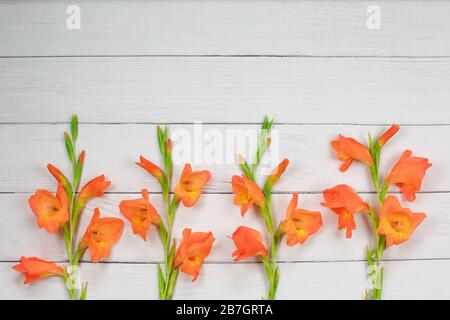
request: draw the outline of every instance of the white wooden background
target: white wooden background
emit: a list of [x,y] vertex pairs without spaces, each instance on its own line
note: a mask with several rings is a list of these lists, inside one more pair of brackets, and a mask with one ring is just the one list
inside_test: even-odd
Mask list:
[[[427,212],[427,218],[407,244],[386,250],[385,299],[450,299],[450,155],[448,145],[450,134],[450,3],[445,1],[213,1],[0,1],[0,265],[0,299],[66,299],[67,295],[60,279],[50,279],[28,286],[21,285],[22,277],[10,269],[21,255],[38,256],[63,263],[65,257],[62,239],[36,228],[35,219],[27,204],[28,196],[37,188],[54,188],[54,183],[44,167],[49,162],[68,170],[62,136],[72,112],[80,117],[80,146],[88,151],[85,179],[104,172],[113,183],[109,193],[103,198],[90,203],[82,222],[85,227],[94,207],[99,206],[104,214],[120,216],[117,206],[121,199],[137,197],[141,186],[157,193],[157,184],[133,163],[141,153],[151,159],[158,159],[154,124],[170,123],[172,129],[183,127],[191,131],[194,121],[202,121],[206,128],[226,129],[256,127],[265,113],[277,117],[277,128],[280,132],[281,155],[291,159],[291,166],[276,190],[274,205],[278,220],[282,218],[292,191],[300,191],[300,206],[323,211],[324,228],[304,245],[287,248],[283,242],[279,256],[282,276],[277,297],[295,299],[360,299],[365,285],[364,245],[370,242],[368,225],[361,216],[352,241],[337,230],[336,216],[320,207],[321,191],[337,183],[349,183],[370,200],[374,193],[363,167],[356,164],[347,174],[340,174],[328,143],[338,132],[364,140],[368,130],[379,134],[392,122],[400,123],[402,129],[383,154],[386,172],[406,147],[428,157],[433,164],[412,209]],[[239,173],[236,166],[200,165],[212,171],[213,178],[198,206],[193,209],[180,209],[176,217],[175,235],[188,225],[195,230],[212,230],[218,239],[196,284],[181,274],[175,298],[210,299],[259,299],[266,291],[263,268],[254,262],[232,263],[232,242],[226,238],[240,224],[264,228],[252,212],[243,221],[233,204],[229,181],[232,174]],[[108,262],[96,264],[82,262],[83,277],[89,281],[89,299],[153,299],[157,297],[156,264],[162,260],[160,244],[155,231],[150,235],[149,244],[132,235],[128,223],[124,235]],[[81,9],[81,30],[66,30],[66,7],[77,3]],[[381,10],[381,30],[366,29],[367,5],[377,4]],[[151,197],[161,209],[159,193]]]

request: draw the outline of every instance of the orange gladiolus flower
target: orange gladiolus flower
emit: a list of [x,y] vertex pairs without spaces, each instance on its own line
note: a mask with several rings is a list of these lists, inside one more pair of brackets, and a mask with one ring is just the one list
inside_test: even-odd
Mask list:
[[393,244],[400,244],[408,240],[413,232],[426,216],[425,213],[413,213],[409,208],[403,208],[398,200],[395,196],[388,196],[383,203],[379,217],[378,233],[386,236],[386,248],[390,247]]
[[211,173],[207,170],[197,171],[192,171],[192,168],[190,164],[185,164],[184,168],[179,181],[174,190],[175,195],[180,198],[183,203],[184,207],[191,207],[195,205],[198,201],[201,195],[203,187],[207,184],[211,177]]
[[51,164],[48,164],[47,167],[49,171],[54,177],[57,181],[59,185],[60,183],[64,188],[70,187],[70,183],[66,176],[58,169]]
[[35,257],[31,257],[27,258],[22,256],[19,263],[13,266],[13,269],[25,275],[24,284],[27,284],[37,280],[51,276],[63,276],[64,272],[64,268],[54,263]]
[[108,258],[111,249],[120,239],[125,225],[121,219],[112,217],[100,218],[100,212],[98,208],[95,208],[94,213],[80,244],[81,249],[85,249],[89,247],[91,259],[92,262],[97,262],[102,258]]
[[394,166],[386,181],[391,184],[396,184],[401,190],[405,199],[410,202],[414,201],[416,197],[415,193],[420,190],[422,181],[426,171],[431,165],[426,158],[411,156],[413,151],[408,150],[404,151],[399,160]]
[[143,240],[147,241],[147,234],[150,228],[152,223],[158,226],[161,222],[161,218],[157,211],[152,205],[149,200],[148,190],[142,188],[142,198],[138,199],[129,200],[125,200],[121,201],[119,205],[120,211],[132,224],[133,233],[141,236]]
[[334,187],[323,192],[323,196],[325,201],[321,203],[321,205],[329,208],[339,216],[339,229],[346,229],[346,238],[352,238],[352,230],[356,228],[356,225],[354,219],[354,214],[361,212],[367,212],[370,210],[368,204],[362,200],[356,192],[348,185],[341,184]]
[[382,134],[378,140],[378,145],[381,147],[397,133],[400,129],[399,125],[393,124],[383,135]]
[[287,234],[287,245],[292,246],[298,243],[303,244],[309,236],[315,233],[319,230],[322,225],[322,217],[320,212],[314,210],[314,212],[302,209],[297,209],[298,201],[298,193],[293,193],[293,197],[287,209],[286,216],[286,220],[282,223],[282,227],[283,233]]
[[51,233],[56,233],[63,224],[69,220],[69,215],[68,198],[62,185],[60,183],[56,193],[56,197],[49,191],[40,189],[35,192],[36,193],[29,198],[29,205],[36,216],[39,228],[44,228]]
[[161,182],[163,178],[163,171],[156,165],[146,159],[142,156],[140,156],[140,162],[136,162],[137,165],[144,169],[153,176],[159,181]]
[[82,187],[79,194],[78,199],[80,203],[84,204],[88,201],[95,197],[100,197],[104,195],[104,190],[108,188],[111,184],[111,182],[106,180],[105,176],[101,175],[91,180]]
[[272,172],[267,178],[267,183],[271,186],[272,186],[279,180],[281,176],[284,172],[289,164],[289,160],[288,159],[284,159]]
[[188,228],[183,230],[183,237],[177,250],[174,260],[174,268],[180,267],[180,271],[192,276],[193,283],[198,277],[202,264],[210,252],[215,239],[211,232],[191,232],[192,230]]
[[232,177],[232,189],[235,196],[233,202],[236,205],[241,205],[241,215],[244,216],[248,209],[255,203],[259,208],[263,208],[265,205],[265,197],[263,193],[257,184],[251,180],[244,176],[236,176],[236,175]]
[[373,160],[367,147],[359,142],[352,138],[348,138],[341,135],[339,135],[338,140],[334,140],[330,143],[332,147],[336,153],[339,160],[344,161],[340,168],[340,172],[345,172],[350,166],[354,160],[360,161],[364,163],[369,166],[372,166]]
[[232,254],[236,262],[242,260],[248,257],[257,256],[267,256],[267,250],[262,241],[261,235],[258,231],[248,227],[241,226],[236,229],[231,238],[234,242],[237,249]]

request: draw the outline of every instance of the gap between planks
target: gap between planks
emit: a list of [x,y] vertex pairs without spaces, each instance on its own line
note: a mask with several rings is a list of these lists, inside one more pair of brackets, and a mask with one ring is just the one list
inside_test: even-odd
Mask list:
[[[293,264],[314,263],[312,264],[321,263],[354,263],[367,262],[367,259],[346,259],[342,260],[294,260],[290,261],[286,260],[277,260],[276,262],[279,264]],[[164,264],[164,260],[156,261],[143,262],[137,261],[100,261],[95,263],[88,260],[81,260],[80,263],[83,264],[120,264],[143,265],[155,265]],[[450,258],[416,258],[394,259],[382,259],[383,262],[392,262],[415,261],[450,261]],[[238,262],[230,261],[204,261],[204,264],[210,265],[251,264],[262,264],[262,262],[254,261],[242,261]],[[0,260],[0,263],[18,263],[20,260]],[[52,262],[57,263],[68,263],[68,260],[52,260]]]

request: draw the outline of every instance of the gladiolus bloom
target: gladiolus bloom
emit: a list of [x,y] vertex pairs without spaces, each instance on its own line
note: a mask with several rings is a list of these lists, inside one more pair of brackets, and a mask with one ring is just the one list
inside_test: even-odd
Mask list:
[[111,182],[106,180],[105,176],[101,175],[91,180],[82,187],[79,194],[78,199],[81,204],[85,204],[88,201],[95,197],[100,197],[104,195],[104,190],[108,188],[110,186]]
[[426,216],[425,213],[413,213],[409,208],[403,208],[398,200],[395,196],[388,196],[385,200],[380,211],[378,233],[384,235],[386,239],[386,248],[390,247],[393,244],[400,244],[408,240],[413,232]]
[[47,167],[49,171],[57,181],[59,185],[60,183],[64,188],[71,187],[69,181],[62,172],[51,164],[48,164]]
[[202,264],[210,252],[215,239],[211,232],[191,232],[192,230],[188,228],[183,230],[183,237],[177,250],[174,260],[174,268],[180,267],[180,271],[192,276],[193,283],[198,277]]
[[241,205],[241,215],[244,216],[248,209],[255,203],[259,208],[263,208],[265,205],[265,197],[263,193],[257,184],[251,180],[244,176],[236,176],[236,175],[232,177],[232,189],[235,196],[233,202],[236,205]]
[[370,210],[368,204],[362,200],[356,192],[348,185],[341,184],[334,187],[323,192],[323,196],[325,201],[321,203],[322,206],[330,208],[333,212],[337,214],[339,218],[339,229],[346,229],[346,238],[352,238],[352,230],[356,228],[356,225],[354,219],[354,214],[361,212],[367,212]]
[[284,159],[272,172],[267,178],[267,183],[271,186],[272,186],[279,180],[281,176],[284,172],[289,164],[289,160],[288,159]]
[[297,209],[298,201],[298,193],[293,193],[293,197],[289,204],[286,214],[286,220],[283,222],[282,227],[283,233],[287,234],[287,245],[292,246],[298,243],[303,244],[309,236],[315,233],[319,230],[322,225],[322,217],[320,212],[314,210],[314,212],[302,209]]
[[195,205],[198,201],[200,196],[201,196],[203,187],[207,184],[211,177],[211,173],[207,170],[197,171],[192,171],[192,168],[190,164],[185,164],[184,168],[179,181],[174,190],[175,195],[180,198],[183,203],[184,207],[191,207]]
[[129,200],[125,200],[121,201],[119,205],[120,211],[131,223],[133,232],[135,234],[139,234],[143,240],[147,241],[147,234],[150,228],[152,223],[158,226],[161,222],[160,216],[156,210],[152,205],[149,200],[148,190],[142,188],[142,198],[138,199]]
[[100,212],[98,208],[95,208],[94,213],[80,244],[81,249],[85,249],[89,247],[91,259],[92,262],[97,262],[102,258],[108,258],[111,249],[120,239],[125,225],[121,219],[112,217],[100,218]]
[[341,135],[339,135],[338,140],[334,140],[330,143],[332,147],[336,153],[339,160],[344,161],[340,168],[340,172],[345,172],[350,166],[354,160],[360,161],[364,163],[369,166],[372,166],[373,160],[367,147],[359,142],[352,138],[348,138]]
[[411,156],[413,151],[405,150],[398,161],[393,168],[386,181],[391,184],[396,184],[400,188],[405,199],[410,202],[414,201],[416,197],[415,193],[420,190],[422,181],[426,171],[431,165],[426,158]]
[[163,178],[163,171],[156,165],[146,159],[142,156],[140,156],[140,162],[136,162],[137,165],[144,169],[153,176],[159,181],[161,182]]
[[244,259],[248,257],[257,256],[267,256],[267,250],[262,241],[262,236],[258,231],[248,227],[241,226],[236,229],[231,238],[234,242],[237,249],[232,254],[236,262]]
[[381,147],[395,135],[400,129],[399,125],[393,124],[383,135],[382,134],[378,140],[378,145]]
[[31,257],[27,258],[22,256],[19,263],[13,266],[13,269],[25,275],[24,284],[27,284],[37,280],[51,276],[63,276],[64,272],[64,268],[52,262],[47,261],[36,257]]
[[68,198],[62,185],[60,183],[56,193],[56,197],[49,191],[40,189],[35,192],[36,193],[29,198],[29,203],[30,207],[36,216],[39,228],[44,228],[51,233],[56,233],[63,224],[69,220],[69,215]]

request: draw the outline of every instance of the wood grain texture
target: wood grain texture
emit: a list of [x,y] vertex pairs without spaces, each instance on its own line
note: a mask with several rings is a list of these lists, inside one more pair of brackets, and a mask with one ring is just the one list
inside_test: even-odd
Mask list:
[[[361,299],[365,288],[366,278],[364,262],[331,262],[327,263],[293,263],[280,265],[281,276],[278,291],[278,299]],[[174,295],[174,299],[244,299],[253,299],[257,300],[266,295],[267,289],[261,264],[240,264],[205,264],[197,282],[191,283],[190,279],[181,273]],[[156,265],[144,264],[82,264],[82,279],[89,281],[88,299],[157,299]],[[446,276],[450,267],[450,261],[390,261],[385,263],[384,299],[450,299],[450,277]],[[38,299],[44,297],[48,299],[66,299],[67,295],[63,281],[57,278],[51,278],[26,286],[21,284],[22,278],[11,269],[13,263],[0,263],[0,277],[4,280],[3,285],[9,289],[0,291],[0,299]]]
[[[340,183],[351,184],[357,191],[373,191],[367,169],[363,164],[355,163],[350,170],[343,174],[338,169],[340,165],[329,145],[330,141],[336,138],[338,133],[364,141],[369,131],[376,135],[381,134],[387,127],[376,126],[314,125],[279,125],[274,127],[272,149],[279,160],[266,164],[261,173],[267,175],[284,156],[290,160],[290,166],[284,177],[275,188],[275,192],[290,192],[294,191],[321,192],[325,189]],[[103,125],[90,124],[79,126],[79,148],[87,149],[86,164],[83,174],[85,181],[103,173],[113,182],[109,192],[139,192],[144,186],[154,193],[160,191],[160,186],[149,174],[135,164],[141,154],[159,164],[159,154],[156,139],[156,126],[135,124]],[[50,162],[65,172],[69,172],[69,165],[62,136],[63,131],[69,129],[65,123],[56,125],[0,125],[0,150],[7,150],[8,156],[0,157],[0,168],[1,192],[33,192],[39,188],[54,189],[54,180],[45,167]],[[236,160],[236,154],[249,152],[250,139],[246,140],[247,144],[240,146],[235,143],[235,151],[227,151],[225,142],[233,139],[233,134],[246,133],[248,129],[257,134],[258,125],[222,125],[203,125],[203,133],[213,130],[223,138],[223,144],[219,144],[216,158],[209,158],[201,156],[210,154],[208,147],[212,143],[206,141],[207,137],[194,129],[193,125],[174,125],[170,126],[174,143],[174,161],[178,162],[174,169],[174,182],[176,182],[185,162],[193,163],[194,169],[210,169],[213,178],[206,188],[206,192],[232,192],[230,183],[232,175],[240,173]],[[445,141],[450,137],[450,126],[405,126],[401,130],[383,151],[381,173],[388,173],[405,149],[412,149],[416,155],[428,157],[433,165],[428,171],[421,189],[426,192],[450,191],[450,172],[446,170],[450,157]],[[192,136],[191,144],[185,143],[188,136]],[[200,156],[196,157],[198,147]]]
[[[302,208],[321,211],[323,218],[323,228],[303,245],[287,247],[284,239],[279,251],[278,259],[285,262],[300,261],[330,261],[365,260],[364,246],[373,244],[368,219],[361,214],[356,217],[357,227],[351,240],[345,240],[345,231],[339,231],[337,225],[337,216],[319,205],[323,199],[321,195],[301,194],[299,204]],[[61,235],[49,234],[44,229],[38,230],[35,217],[29,208],[27,201],[29,194],[2,194],[0,198],[0,206],[4,227],[0,233],[0,261],[15,261],[22,256],[37,256],[62,262],[67,259]],[[190,227],[194,231],[212,231],[216,239],[213,249],[207,261],[212,262],[232,262],[231,254],[235,248],[233,242],[228,238],[239,225],[249,226],[266,233],[261,217],[255,212],[249,212],[244,219],[240,215],[239,207],[232,205],[232,195],[208,194],[202,196],[200,203],[194,208],[181,207],[177,212],[173,235],[180,239],[183,228]],[[450,206],[450,194],[421,194],[413,204],[403,204],[416,212],[425,212],[427,217],[408,242],[391,248],[385,252],[385,259],[450,259],[450,216],[447,211]],[[132,233],[130,223],[126,220],[126,229],[120,242],[113,250],[108,261],[119,262],[159,262],[163,260],[163,251],[157,230],[152,226],[147,243]],[[92,201],[85,211],[81,221],[80,236],[82,235],[90,220],[94,208],[99,207],[103,216],[116,216],[125,219],[119,212],[118,207],[120,200],[138,198],[138,195],[115,195],[109,194],[103,198]],[[285,218],[285,210],[292,196],[286,194],[273,196],[273,206],[277,223]],[[163,205],[160,195],[151,195],[151,200],[159,212],[163,215]],[[374,200],[372,195],[363,194],[363,199]],[[87,253],[84,260],[90,260]],[[270,243],[266,237],[265,244]]]
[[70,114],[77,113],[81,121],[97,123],[143,123],[192,123],[196,121],[219,123],[258,123],[265,113],[275,116],[280,123],[310,123],[387,124],[394,122],[401,124],[450,124],[450,115],[447,111],[450,99],[450,58],[427,59],[359,58],[255,58],[109,57],[49,58],[0,59],[0,123],[58,122],[67,121]]
[[[28,196],[38,188],[55,189],[55,183],[44,167],[49,161],[67,173],[69,168],[62,137],[71,113],[77,113],[81,119],[79,146],[87,150],[85,181],[104,172],[113,183],[108,194],[89,203],[81,222],[82,232],[96,206],[106,215],[120,216],[117,204],[123,199],[137,198],[142,186],[151,190],[151,200],[161,213],[162,204],[158,186],[148,174],[134,164],[140,154],[159,164],[154,124],[168,122],[177,146],[181,138],[192,134],[195,122],[203,122],[209,137],[194,137],[192,148],[206,146],[213,135],[225,137],[229,131],[257,130],[264,114],[277,117],[273,147],[280,158],[287,157],[292,163],[275,190],[273,202],[277,220],[282,219],[292,191],[300,191],[300,207],[322,211],[324,227],[303,245],[289,248],[283,243],[279,255],[282,276],[278,292],[279,299],[362,299],[366,280],[364,246],[371,243],[368,222],[359,214],[353,239],[347,241],[337,227],[336,215],[320,207],[321,191],[338,183],[349,183],[368,200],[375,201],[365,166],[356,163],[346,174],[338,173],[339,164],[329,147],[329,142],[339,133],[365,141],[368,130],[377,136],[393,122],[402,124],[402,129],[383,151],[382,172],[386,174],[404,149],[408,148],[432,162],[416,202],[408,205],[414,211],[427,212],[427,218],[406,244],[387,249],[385,256],[384,299],[450,299],[450,214],[450,183],[448,141],[450,137],[450,41],[449,2],[443,1],[230,1],[221,0],[207,1],[77,1],[82,13],[82,30],[66,30],[66,8],[72,1],[0,1],[0,215],[2,219],[0,226],[0,299],[67,299],[62,280],[53,278],[28,286],[21,285],[22,277],[11,268],[21,255],[36,256],[64,263],[65,257],[62,238],[37,229],[35,219],[27,204]],[[173,234],[179,236],[183,228],[190,227],[195,231],[214,231],[216,242],[198,281],[192,284],[188,277],[181,275],[175,294],[177,299],[260,299],[267,291],[262,265],[254,262],[233,263],[230,256],[234,244],[227,238],[239,224],[264,229],[258,215],[251,211],[243,220],[232,202],[230,178],[240,170],[234,161],[237,153],[249,151],[243,145],[233,150],[223,149],[224,161],[212,162],[188,157],[176,164],[175,181],[185,161],[193,162],[195,169],[208,168],[214,176],[199,204],[193,209],[179,208]],[[83,279],[89,281],[89,299],[156,299],[156,264],[162,261],[160,240],[153,228],[147,243],[133,235],[127,221],[123,239],[113,250],[108,263],[82,263]],[[381,8],[381,30],[367,30],[367,6],[374,4]]]
[[[69,31],[66,27],[66,8],[72,1],[5,1],[0,4],[0,56],[99,55],[275,55],[375,56],[435,56],[450,55],[450,45],[448,38],[450,27],[448,16],[450,3],[443,1],[284,1],[215,1],[76,1],[81,10],[81,30]],[[377,4],[381,10],[381,30],[369,30],[366,26],[367,6]]]

